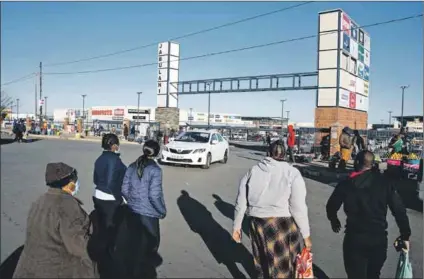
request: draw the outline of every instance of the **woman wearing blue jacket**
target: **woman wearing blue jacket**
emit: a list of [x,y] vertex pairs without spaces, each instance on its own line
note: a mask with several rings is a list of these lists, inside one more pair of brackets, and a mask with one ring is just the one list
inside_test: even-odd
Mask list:
[[154,159],[159,153],[160,147],[157,141],[149,140],[144,143],[143,150],[143,155],[130,165],[126,171],[122,187],[122,193],[127,203],[131,216],[129,219],[132,233],[135,239],[131,241],[133,250],[137,250],[130,268],[133,278],[150,278],[156,276],[156,265],[154,262],[157,257],[160,240],[159,219],[163,219],[166,215],[166,209],[163,192],[162,183],[162,170],[158,165]]

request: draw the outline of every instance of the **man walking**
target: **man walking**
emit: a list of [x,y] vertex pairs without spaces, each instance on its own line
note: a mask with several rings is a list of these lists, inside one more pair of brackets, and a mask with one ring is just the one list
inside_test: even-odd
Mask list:
[[390,209],[400,230],[400,237],[396,240],[405,242],[405,247],[409,249],[409,239],[411,231],[405,208],[393,184],[377,170],[373,169],[374,155],[371,151],[363,151],[358,154],[354,162],[355,170],[346,180],[339,183],[329,199],[326,207],[327,217],[330,221],[333,231],[337,233],[341,230],[341,224],[337,216],[337,212],[343,204],[347,216],[343,249],[343,253],[345,269],[349,279],[365,278],[379,278],[383,266],[387,257],[387,249],[388,245],[387,230],[388,224],[386,218],[388,207]]

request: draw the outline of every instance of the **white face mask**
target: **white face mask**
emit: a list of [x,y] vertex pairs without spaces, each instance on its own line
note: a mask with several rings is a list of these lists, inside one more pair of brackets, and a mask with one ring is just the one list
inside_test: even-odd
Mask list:
[[114,151],[116,154],[120,154],[120,147],[118,145],[118,149]]
[[78,179],[75,183],[75,188],[73,192],[72,193],[71,192],[72,196],[74,196],[78,193],[80,184]]

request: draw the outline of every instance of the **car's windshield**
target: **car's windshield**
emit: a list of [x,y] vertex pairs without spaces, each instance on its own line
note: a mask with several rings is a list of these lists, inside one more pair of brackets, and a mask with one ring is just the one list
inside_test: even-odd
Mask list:
[[175,140],[175,141],[188,142],[192,142],[205,143],[209,142],[210,135],[209,133],[195,132],[184,132],[184,133],[178,136]]

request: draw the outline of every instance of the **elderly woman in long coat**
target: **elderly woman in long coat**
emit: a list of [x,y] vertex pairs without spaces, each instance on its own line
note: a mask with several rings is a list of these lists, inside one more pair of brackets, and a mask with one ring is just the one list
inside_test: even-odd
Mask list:
[[46,183],[49,187],[48,191],[37,200],[31,207],[27,221],[27,229],[25,245],[14,274],[12,278],[98,278],[94,264],[89,257],[87,250],[87,246],[89,238],[90,221],[88,216],[81,206],[81,202],[74,197],[79,188],[78,176],[75,169],[63,163],[49,163],[46,168]]

